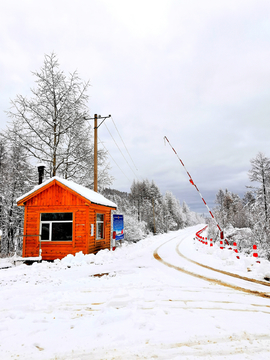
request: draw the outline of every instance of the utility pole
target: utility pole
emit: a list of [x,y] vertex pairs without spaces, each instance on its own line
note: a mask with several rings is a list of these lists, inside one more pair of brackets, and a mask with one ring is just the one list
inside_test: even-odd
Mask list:
[[98,150],[98,143],[97,145],[98,140],[97,129],[98,129],[97,120],[97,114],[95,114],[94,117],[94,191],[97,192],[98,190],[98,158],[97,154]]
[[[97,192],[98,190],[98,147],[98,135],[97,131],[99,127],[107,118],[111,117],[111,115],[110,115],[103,117],[100,115],[95,114],[94,117],[95,118],[88,118],[84,117],[85,120],[94,120],[94,191]],[[98,126],[98,119],[102,119],[103,120]]]

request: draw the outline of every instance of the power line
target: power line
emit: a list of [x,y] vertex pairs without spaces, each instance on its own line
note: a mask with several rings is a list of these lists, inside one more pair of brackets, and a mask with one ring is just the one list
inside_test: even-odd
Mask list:
[[111,158],[117,166],[119,169],[128,180],[131,181],[120,167],[116,161],[114,159],[110,153],[107,149],[102,141],[98,138],[99,141],[102,145],[106,151],[107,151]]
[[138,170],[128,150],[119,132],[113,119],[112,117],[112,119],[113,123],[115,127],[122,142],[132,162],[136,170],[138,171]]
[[106,127],[109,133],[116,145],[118,149],[127,163],[129,167],[133,173],[136,178],[137,178],[137,176],[131,167],[129,163],[122,152],[118,145],[113,136],[109,130],[105,122],[105,127]]

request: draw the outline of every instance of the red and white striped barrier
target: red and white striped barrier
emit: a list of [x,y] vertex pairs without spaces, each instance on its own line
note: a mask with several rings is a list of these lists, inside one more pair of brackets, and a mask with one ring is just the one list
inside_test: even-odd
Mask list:
[[208,243],[206,242],[204,237],[201,236],[201,234],[205,229],[206,231],[207,226],[206,225],[203,229],[199,230],[196,234],[196,239],[204,244]]
[[167,137],[165,136],[164,135],[164,140],[166,140],[177,157],[180,162],[184,168],[189,178],[189,182],[195,187],[201,198],[208,211],[212,218],[215,222],[220,232],[220,236],[222,240],[223,238],[223,233],[218,223],[213,214],[210,210],[206,202],[195,183],[194,182],[190,174],[187,170],[183,162],[180,158],[175,150],[170,143]]

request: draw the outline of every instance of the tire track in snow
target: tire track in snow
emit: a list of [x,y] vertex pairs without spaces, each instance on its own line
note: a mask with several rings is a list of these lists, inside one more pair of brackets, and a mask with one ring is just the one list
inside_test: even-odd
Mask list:
[[[178,237],[179,236],[175,236],[167,241],[161,245],[155,250],[153,254],[154,258],[162,263],[167,266],[176,270],[197,278],[213,283],[226,287],[231,288],[235,290],[240,291],[257,296],[270,299],[270,295],[264,292],[256,291],[257,290],[252,290],[242,287],[235,285],[230,284],[221,280],[212,278],[202,275],[172,264],[168,262],[161,258],[162,257],[158,254],[158,250],[163,246],[174,239]],[[178,249],[179,245],[190,235],[186,235],[177,245],[176,250],[177,254],[181,256],[188,261],[192,263],[193,262],[194,264],[194,261],[190,259],[185,257]],[[256,284],[256,281],[259,285],[260,283],[259,279],[258,281],[257,281],[253,279]],[[246,279],[239,276],[241,280],[246,280]],[[208,269],[212,271],[217,270],[218,269]],[[230,273],[224,275],[230,276],[229,274]],[[269,286],[269,284],[266,285]],[[199,265],[201,264],[196,264]]]
[[[270,337],[268,334],[254,335],[244,333],[239,336],[234,335],[227,338],[222,338],[218,337],[210,339],[203,339],[178,343],[174,343],[167,345],[160,346],[161,348],[166,349],[176,349],[181,348],[181,357],[185,355],[185,359],[190,359],[199,358],[208,358],[210,356],[211,359],[215,357],[219,357],[228,356],[233,356],[234,359],[236,355],[243,359],[247,359],[249,355],[256,355],[260,354],[262,359],[267,358],[263,355],[266,355],[268,359],[269,354],[268,350]],[[220,349],[220,345],[225,345],[223,344],[227,344],[227,349]],[[189,350],[192,349],[192,352]]]
[[[224,301],[214,301],[190,300],[182,299],[176,300],[169,299],[167,300],[160,300],[159,304],[162,304],[162,308],[166,311],[170,311],[174,309],[189,310],[205,310],[218,311],[222,310],[224,311],[241,312],[260,313],[264,313],[270,315],[270,306],[266,305],[254,304],[249,304],[250,308],[242,308],[243,304],[234,302]],[[89,315],[89,313],[94,312],[98,312],[103,310],[107,303],[103,302],[98,304],[94,303],[90,304],[90,306],[84,307],[77,309],[71,309],[74,313],[71,318],[75,319],[80,317]],[[145,300],[143,305],[137,307],[140,310],[153,310],[156,308],[157,302],[156,300]],[[112,308],[117,309],[124,308],[127,306],[123,305],[124,306],[111,306]],[[202,303],[206,303],[203,307]],[[235,305],[232,308],[231,305]],[[257,307],[258,309],[253,308]]]
[[188,261],[204,268],[227,275],[233,277],[243,280],[266,286],[270,287],[270,283],[268,282],[254,279],[243,276],[242,276],[238,274],[231,273],[226,271],[214,268],[204,264],[202,264],[193,260],[189,258],[188,258],[180,252],[179,247],[180,243],[179,243],[176,248],[176,253],[177,251],[178,255],[182,257]]

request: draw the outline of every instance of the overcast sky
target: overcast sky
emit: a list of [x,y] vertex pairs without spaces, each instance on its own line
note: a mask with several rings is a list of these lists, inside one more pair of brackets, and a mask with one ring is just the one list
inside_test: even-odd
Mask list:
[[145,178],[155,181],[163,193],[171,190],[181,202],[185,200],[191,209],[201,212],[206,210],[197,191],[189,182],[184,169],[168,145],[164,146],[164,135],[168,138],[187,168],[210,208],[214,206],[215,196],[218,190],[225,188],[242,196],[250,183],[247,173],[250,168],[250,160],[260,151],[270,157],[270,0],[135,0],[10,0],[1,3],[0,22],[0,130],[4,130],[7,122],[5,111],[9,109],[11,100],[18,94],[27,96],[34,85],[34,78],[30,71],[39,70],[43,64],[45,54],[56,53],[62,70],[66,72],[77,71],[83,80],[90,80],[89,99],[90,114],[111,115],[128,149],[133,161],[128,156],[111,119],[106,119],[106,124],[128,161],[128,165],[111,138],[104,123],[99,129],[99,137],[123,172],[112,162],[111,172],[115,179],[111,187],[123,191],[129,191],[135,173],[139,180]]

